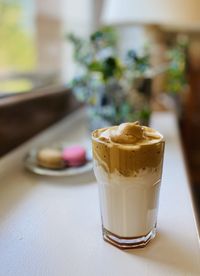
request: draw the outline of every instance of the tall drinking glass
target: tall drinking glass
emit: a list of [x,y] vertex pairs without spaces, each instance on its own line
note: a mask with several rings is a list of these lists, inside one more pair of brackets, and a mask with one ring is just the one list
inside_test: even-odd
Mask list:
[[128,123],[118,126],[95,130],[92,134],[94,172],[98,183],[103,234],[104,240],[122,249],[125,249],[145,246],[149,241],[155,237],[156,233],[157,216],[159,199],[159,194],[161,182],[164,148],[165,143],[162,135],[154,129],[137,125],[133,123]]

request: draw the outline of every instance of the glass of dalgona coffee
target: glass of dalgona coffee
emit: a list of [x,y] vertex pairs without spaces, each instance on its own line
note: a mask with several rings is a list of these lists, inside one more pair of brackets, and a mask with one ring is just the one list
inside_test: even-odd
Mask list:
[[114,126],[95,130],[92,134],[93,159],[94,171],[98,183],[103,234],[104,240],[122,249],[125,249],[145,246],[149,241],[155,237],[156,233],[157,216],[163,163],[164,149],[165,142],[163,136],[157,131],[151,128],[145,126],[141,126],[138,122],[132,123],[124,123],[118,126]]

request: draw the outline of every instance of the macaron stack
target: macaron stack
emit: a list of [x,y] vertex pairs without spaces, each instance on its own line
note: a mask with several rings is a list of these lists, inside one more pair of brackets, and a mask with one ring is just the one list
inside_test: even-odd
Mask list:
[[87,161],[85,148],[82,146],[76,145],[78,146],[73,146],[67,147],[61,150],[56,149],[52,148],[44,148],[40,150],[39,151],[37,155],[37,162],[39,166],[50,169],[63,169],[69,167],[76,167],[84,165]]

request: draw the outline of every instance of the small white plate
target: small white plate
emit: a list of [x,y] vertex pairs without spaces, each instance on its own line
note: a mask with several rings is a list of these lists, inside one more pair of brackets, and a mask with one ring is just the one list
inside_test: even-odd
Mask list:
[[[68,167],[61,169],[52,169],[44,168],[38,165],[37,162],[37,155],[39,148],[37,149],[32,149],[25,157],[24,162],[26,169],[27,169],[32,172],[39,175],[52,176],[69,176],[81,174],[91,171],[93,166],[92,165],[92,160],[90,159],[88,159],[86,163],[84,165],[76,167]],[[90,152],[89,154],[88,150],[86,156],[90,156]]]

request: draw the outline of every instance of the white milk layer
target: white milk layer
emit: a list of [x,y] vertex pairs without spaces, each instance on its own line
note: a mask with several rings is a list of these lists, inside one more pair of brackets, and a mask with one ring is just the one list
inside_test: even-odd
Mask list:
[[158,205],[160,185],[161,175],[161,171],[151,169],[141,170],[136,176],[128,177],[121,175],[117,172],[109,174],[95,161],[94,170],[98,182],[102,222],[105,229],[120,237],[136,237],[146,235],[153,229],[156,224],[157,218]]

